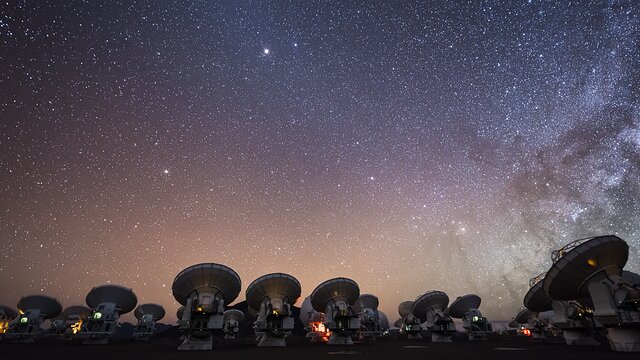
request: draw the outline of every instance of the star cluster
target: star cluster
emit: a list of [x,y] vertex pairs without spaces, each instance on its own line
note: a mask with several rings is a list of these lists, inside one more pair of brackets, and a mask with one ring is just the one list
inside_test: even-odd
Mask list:
[[220,262],[237,270],[245,285],[266,272],[285,272],[298,277],[307,296],[319,282],[338,275],[355,279],[363,292],[379,295],[382,309],[394,320],[398,304],[431,289],[445,290],[451,298],[473,292],[483,297],[482,311],[494,319],[509,319],[520,307],[530,278],[548,269],[551,251],[577,238],[600,234],[618,234],[630,244],[629,270],[640,271],[640,3],[629,0],[559,2],[533,1],[407,2],[363,1],[160,2],[146,1],[11,1],[0,4],[0,303],[14,305],[21,296],[36,292],[57,296],[66,305],[82,303],[89,288],[109,282],[132,287],[141,301],[161,303],[173,314],[172,280],[181,269],[199,262]]

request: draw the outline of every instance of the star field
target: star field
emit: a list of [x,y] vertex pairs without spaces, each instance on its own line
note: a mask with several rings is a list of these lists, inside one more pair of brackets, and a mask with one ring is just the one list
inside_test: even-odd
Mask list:
[[14,306],[23,295],[42,293],[58,297],[65,306],[81,303],[91,287],[110,282],[132,287],[140,302],[161,302],[171,317],[178,306],[171,294],[171,281],[184,267],[201,262],[220,262],[238,271],[245,287],[257,277],[270,272],[286,272],[300,279],[305,297],[323,280],[340,275],[354,279],[364,293],[377,294],[384,312],[395,321],[398,304],[432,289],[447,291],[450,298],[473,292],[484,298],[481,308],[491,319],[510,319],[521,305],[530,278],[551,266],[550,251],[578,238],[602,234],[618,234],[630,244],[628,270],[640,270],[640,3],[630,0],[554,2],[532,1],[404,2],[368,1],[153,2],[139,1],[2,2],[0,10],[0,303]]

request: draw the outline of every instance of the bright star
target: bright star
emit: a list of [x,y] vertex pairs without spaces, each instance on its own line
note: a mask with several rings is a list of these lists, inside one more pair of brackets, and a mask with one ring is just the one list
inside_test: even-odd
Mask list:
[[264,54],[267,55],[271,52],[270,51],[268,48],[265,48],[263,51]]
[[164,169],[163,172],[164,174],[168,174],[169,172],[169,170],[168,169]]

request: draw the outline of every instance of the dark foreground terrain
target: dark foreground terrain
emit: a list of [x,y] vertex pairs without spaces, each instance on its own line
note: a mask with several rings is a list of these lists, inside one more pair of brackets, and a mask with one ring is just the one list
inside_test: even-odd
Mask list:
[[172,339],[155,339],[143,344],[127,342],[98,346],[49,342],[30,344],[0,344],[0,351],[4,358],[20,358],[25,359],[38,358],[97,359],[123,360],[128,359],[201,359],[209,357],[219,359],[259,359],[263,360],[300,359],[308,360],[315,359],[347,358],[358,359],[461,359],[465,358],[486,359],[515,359],[519,360],[532,359],[541,360],[560,359],[564,360],[575,359],[638,359],[638,353],[618,353],[610,351],[607,346],[591,347],[569,347],[556,340],[542,342],[523,337],[511,336],[496,336],[489,341],[483,342],[458,341],[451,343],[432,343],[427,340],[412,341],[400,338],[387,338],[371,343],[357,343],[350,347],[310,344],[302,338],[296,337],[291,338],[286,348],[258,348],[250,343],[251,339],[238,340],[234,342],[216,344],[214,350],[207,352],[180,352],[176,350],[177,341]]

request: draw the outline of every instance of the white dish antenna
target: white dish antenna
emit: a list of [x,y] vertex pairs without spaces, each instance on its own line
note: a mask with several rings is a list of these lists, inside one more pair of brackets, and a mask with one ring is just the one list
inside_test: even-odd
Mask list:
[[293,305],[301,295],[301,285],[297,279],[290,275],[282,273],[272,273],[260,277],[253,281],[247,288],[246,293],[247,305],[251,308],[257,311],[260,309],[261,304],[265,298],[281,299]]
[[357,313],[353,310],[352,306],[361,294],[357,283],[351,279],[340,277],[325,281],[316,287],[311,295],[311,302],[312,306],[316,311],[325,313],[325,322],[323,323],[330,334],[327,344],[334,345],[349,345],[354,344],[350,336],[360,329],[361,324]]
[[180,272],[175,278],[172,285],[172,292],[175,299],[185,307],[183,315],[180,319],[179,324],[184,340],[178,348],[180,350],[211,350],[213,346],[213,330],[225,330],[224,314],[224,308],[234,301],[239,295],[241,287],[241,280],[238,274],[232,269],[224,265],[213,263],[201,263],[189,267]]
[[224,299],[224,305],[227,306],[237,298],[240,292],[241,286],[241,281],[239,275],[232,269],[224,265],[212,263],[203,263],[188,267],[179,273],[174,280],[172,287],[173,297],[182,305],[186,305],[188,298],[195,293],[208,293]]
[[353,305],[360,295],[358,284],[354,281],[350,279],[342,277],[331,279],[322,283],[315,288],[311,295],[311,303],[314,309],[319,312],[325,312],[326,306],[330,301],[339,302],[343,302],[348,305]]

